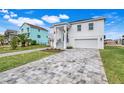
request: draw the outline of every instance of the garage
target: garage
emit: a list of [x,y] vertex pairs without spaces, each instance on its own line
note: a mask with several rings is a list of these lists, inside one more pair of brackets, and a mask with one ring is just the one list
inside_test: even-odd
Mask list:
[[75,48],[98,48],[98,40],[96,39],[75,39]]

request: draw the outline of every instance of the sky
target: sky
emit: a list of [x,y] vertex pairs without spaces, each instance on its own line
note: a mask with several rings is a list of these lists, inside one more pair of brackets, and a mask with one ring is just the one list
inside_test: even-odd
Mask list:
[[8,9],[0,9],[0,34],[3,34],[6,29],[9,29],[18,30],[21,25],[25,22],[26,22],[43,27],[49,30],[50,30],[49,27],[56,23],[63,22],[69,22],[79,20],[87,19],[92,18],[96,18],[102,16],[104,16],[106,18],[105,23],[105,30],[104,32],[106,36],[106,38],[111,39],[120,39],[123,34],[124,36],[124,10],[122,9],[88,9]]

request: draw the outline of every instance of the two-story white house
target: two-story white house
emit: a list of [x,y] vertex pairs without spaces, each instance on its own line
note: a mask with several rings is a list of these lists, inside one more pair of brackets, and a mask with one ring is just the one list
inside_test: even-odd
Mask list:
[[93,18],[85,20],[81,20],[72,22],[65,23],[67,22],[56,24],[54,24],[51,28],[52,33],[53,31],[53,41],[51,43],[51,47],[56,48],[60,48],[65,49],[69,46],[73,47],[74,48],[89,48],[104,49],[104,23],[105,19],[104,17],[101,17],[97,18]]

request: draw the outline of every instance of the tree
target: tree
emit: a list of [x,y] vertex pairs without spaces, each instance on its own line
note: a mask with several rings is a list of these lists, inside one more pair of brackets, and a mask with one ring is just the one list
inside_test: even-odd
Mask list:
[[20,43],[21,41],[21,47],[25,47],[27,41],[28,42],[29,41],[28,36],[25,34],[19,34],[18,37]]
[[5,37],[4,35],[0,35],[0,44],[3,45],[4,45],[4,41]]
[[12,38],[10,42],[11,47],[14,51],[17,47],[18,43],[18,38],[16,36]]

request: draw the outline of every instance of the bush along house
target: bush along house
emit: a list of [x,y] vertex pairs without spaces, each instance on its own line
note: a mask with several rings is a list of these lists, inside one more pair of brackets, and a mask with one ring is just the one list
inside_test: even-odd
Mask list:
[[46,29],[32,24],[26,23],[25,23],[20,27],[19,32],[19,34],[26,34],[27,35],[29,39],[34,40],[38,43],[36,44],[43,44],[48,45],[48,30],[46,30]]

